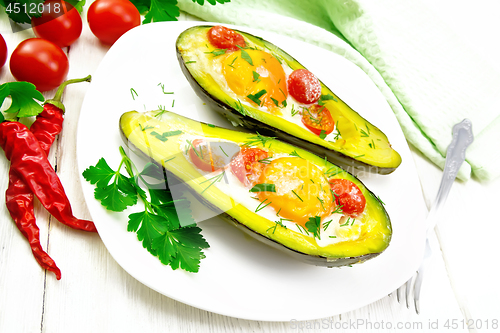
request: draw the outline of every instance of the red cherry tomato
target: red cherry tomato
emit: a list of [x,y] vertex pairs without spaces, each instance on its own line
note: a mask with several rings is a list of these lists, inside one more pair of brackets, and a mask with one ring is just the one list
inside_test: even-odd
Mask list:
[[88,10],[87,17],[90,29],[97,38],[104,44],[111,45],[128,30],[140,25],[141,19],[138,9],[128,0],[97,0],[92,3]]
[[255,183],[259,178],[265,166],[265,163],[259,162],[269,157],[269,153],[259,148],[244,147],[241,150],[239,155],[234,159],[230,165],[232,173],[244,184],[247,185]]
[[7,57],[8,53],[7,50],[7,46],[5,41],[2,35],[0,33],[0,69],[5,64]]
[[329,110],[325,106],[321,106],[317,104],[310,107],[302,112],[302,121],[305,126],[312,132],[318,135],[320,135],[324,130],[324,134],[327,135],[333,131],[334,127],[334,122]]
[[38,37],[46,39],[61,47],[65,47],[70,45],[79,38],[82,31],[82,20],[78,11],[70,4],[62,0],[49,0],[44,3],[42,15],[41,17],[33,17],[31,21],[32,27],[35,34]]
[[210,142],[200,139],[195,139],[191,144],[191,146],[188,152],[190,158],[194,165],[199,169],[204,171],[211,172],[224,168],[229,162],[230,156],[224,156],[222,151],[217,148],[211,146]]
[[13,52],[10,59],[10,69],[13,76],[19,81],[25,81],[33,83],[40,92],[51,90],[59,86],[66,78],[69,68],[69,62],[67,57],[63,50],[55,44],[47,40],[39,38],[33,38],[22,41]]
[[213,26],[208,32],[208,38],[210,43],[214,46],[220,49],[226,49],[232,51],[238,50],[238,46],[243,47],[247,46],[242,35],[238,33],[233,30],[223,26]]
[[318,79],[309,71],[305,69],[297,69],[292,72],[287,81],[289,94],[300,103],[309,104],[314,103],[318,101],[321,95],[321,85]]
[[336,204],[340,206],[344,214],[353,217],[359,216],[363,212],[366,205],[366,199],[357,185],[350,181],[345,179],[331,179],[329,182],[334,195]]

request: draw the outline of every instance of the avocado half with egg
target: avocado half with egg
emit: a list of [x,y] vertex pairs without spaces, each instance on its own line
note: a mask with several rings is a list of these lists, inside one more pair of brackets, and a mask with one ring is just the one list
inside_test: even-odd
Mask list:
[[[129,148],[146,156],[162,166],[168,173],[172,174],[224,218],[255,238],[300,260],[314,265],[330,267],[343,266],[363,262],[380,254],[388,247],[392,233],[389,216],[378,198],[355,177],[330,162],[302,149],[269,137],[226,129],[195,121],[163,110],[141,113],[134,111],[124,113],[120,119],[121,133]],[[345,180],[356,186],[367,202],[355,216],[348,216],[335,201],[335,191],[331,190],[330,183]],[[261,176],[257,179],[251,179],[252,172]]]
[[[391,146],[385,134],[353,110],[325,85],[318,80],[321,87],[320,99],[314,103],[299,103],[289,92],[289,79],[294,70],[305,69],[299,62],[275,45],[260,38],[241,31],[234,31],[243,37],[245,46],[232,51],[228,49],[219,49],[211,43],[207,36],[212,26],[195,26],[181,33],[176,42],[177,56],[182,70],[197,95],[212,108],[222,114],[235,126],[241,126],[268,136],[274,136],[321,156],[326,156],[328,160],[350,171],[355,171],[350,168],[382,174],[390,174],[401,164],[401,157]],[[317,122],[324,118],[310,112],[313,105],[328,113],[334,125],[329,130],[312,132],[306,123]]]

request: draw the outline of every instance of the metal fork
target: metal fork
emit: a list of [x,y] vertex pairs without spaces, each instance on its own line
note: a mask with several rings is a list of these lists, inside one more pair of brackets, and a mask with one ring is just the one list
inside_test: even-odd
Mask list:
[[[453,127],[453,138],[447,149],[446,161],[437,195],[432,205],[426,220],[426,224],[427,236],[424,255],[423,259],[417,271],[413,292],[414,303],[417,314],[420,313],[420,294],[424,273],[429,260],[432,256],[432,249],[429,242],[429,236],[431,235],[438,220],[439,214],[447,198],[456,177],[459,169],[465,159],[465,152],[468,146],[473,142],[472,125],[469,119],[465,119]],[[399,303],[404,289],[405,289],[406,304],[409,309],[410,303],[411,289],[413,276],[407,282],[397,289],[397,299]]]

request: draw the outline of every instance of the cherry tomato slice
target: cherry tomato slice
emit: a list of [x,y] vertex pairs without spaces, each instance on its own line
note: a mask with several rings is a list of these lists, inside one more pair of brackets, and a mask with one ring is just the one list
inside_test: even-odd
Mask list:
[[312,132],[320,136],[323,131],[326,136],[333,131],[334,127],[334,122],[329,110],[324,106],[315,104],[310,107],[302,112],[302,121],[305,126]]
[[291,96],[296,100],[301,103],[307,104],[311,104],[317,102],[321,95],[321,85],[318,79],[309,71],[305,69],[297,69],[292,72],[289,76],[287,82],[288,86],[288,90]]
[[265,167],[265,163],[259,162],[269,157],[269,153],[259,148],[244,147],[241,150],[240,154],[234,159],[230,165],[231,170],[236,177],[245,185],[253,184],[257,182],[261,174],[264,167]]
[[35,34],[38,37],[46,39],[61,47],[65,47],[70,45],[79,38],[82,31],[82,20],[78,11],[70,4],[62,0],[48,0],[43,5],[43,11],[41,17],[33,17],[31,21],[32,27]]
[[211,172],[225,168],[234,158],[234,156],[229,156],[222,148],[220,144],[208,142],[202,139],[195,139],[191,144],[188,153],[191,160],[195,166],[199,169],[204,171]]
[[34,84],[38,90],[42,92],[51,90],[59,86],[64,80],[69,70],[69,62],[67,57],[63,50],[55,44],[47,40],[39,38],[31,38],[23,41],[19,44],[13,52],[10,58],[10,69],[13,76],[19,81],[26,81]]
[[366,199],[357,185],[350,181],[345,179],[330,179],[329,182],[334,195],[336,204],[340,206],[344,214],[353,217],[359,216],[363,212],[366,205]]
[[208,38],[210,43],[214,46],[220,49],[226,49],[232,51],[238,50],[238,46],[245,47],[246,45],[242,35],[238,33],[233,30],[223,26],[213,26],[208,32]]

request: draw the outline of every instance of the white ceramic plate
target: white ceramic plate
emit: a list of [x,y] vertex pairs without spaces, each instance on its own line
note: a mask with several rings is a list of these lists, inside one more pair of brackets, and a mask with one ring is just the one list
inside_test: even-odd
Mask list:
[[[402,155],[403,163],[395,172],[388,176],[360,175],[361,180],[384,201],[393,225],[393,237],[389,248],[378,257],[360,265],[331,269],[303,264],[246,236],[237,229],[216,217],[199,223],[211,247],[205,251],[206,257],[202,262],[199,273],[193,274],[165,266],[142,247],[135,234],[126,231],[127,217],[133,208],[121,213],[109,213],[93,198],[94,187],[81,178],[86,201],[101,238],[114,259],[130,274],[142,283],[167,296],[195,307],[221,314],[245,319],[269,321],[311,320],[343,313],[376,301],[396,289],[414,273],[423,254],[424,236],[423,222],[426,212],[414,164],[402,132],[388,104],[371,80],[357,67],[338,55],[293,39],[251,29],[239,28],[275,43],[312,71],[348,104],[387,134],[395,149]],[[169,22],[144,25],[129,31],[110,49],[94,75],[82,107],[78,131],[78,164],[80,173],[104,156],[112,168],[116,168],[120,160],[118,146],[124,145],[119,133],[118,121],[121,114],[131,110],[145,111],[164,106],[169,110],[191,118],[226,127],[231,127],[225,120],[200,101],[181,72],[176,56],[175,43],[177,36],[190,26],[207,23],[193,22]],[[196,210],[198,215],[207,213]]]

